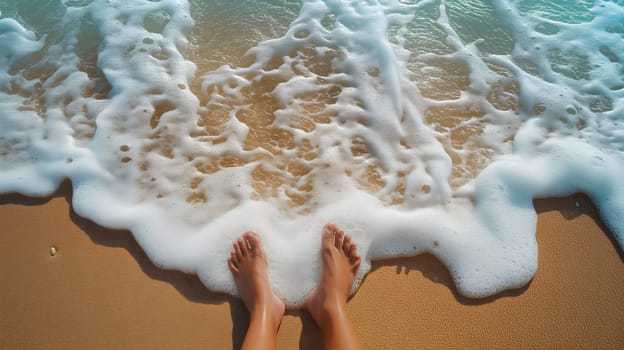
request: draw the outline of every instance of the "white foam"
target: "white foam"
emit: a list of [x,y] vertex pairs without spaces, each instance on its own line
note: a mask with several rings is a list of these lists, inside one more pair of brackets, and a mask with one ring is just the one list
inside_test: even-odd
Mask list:
[[[585,192],[593,199],[620,246],[624,246],[624,195],[618,175],[624,171],[624,77],[622,73],[624,9],[613,2],[596,2],[589,22],[563,23],[517,7],[515,2],[500,1],[490,10],[503,16],[515,45],[508,53],[490,53],[482,46],[497,36],[466,42],[469,33],[455,22],[460,4],[429,1],[388,1],[372,2],[307,0],[283,36],[262,41],[248,50],[249,66],[226,65],[202,75],[198,97],[191,90],[198,68],[181,54],[188,49],[186,36],[193,26],[188,2],[176,0],[148,1],[95,1],[80,7],[68,7],[48,36],[28,30],[11,18],[0,19],[0,191],[42,196],[51,194],[65,177],[74,185],[73,205],[78,214],[110,228],[129,228],[155,265],[197,274],[209,289],[237,294],[226,263],[232,242],[245,230],[257,230],[265,240],[274,290],[291,306],[301,304],[318,279],[320,264],[318,253],[320,228],[327,222],[336,222],[351,234],[364,258],[358,281],[370,270],[370,260],[430,252],[448,267],[461,294],[478,298],[528,283],[538,267],[533,198]],[[458,71],[466,67],[468,84],[446,83],[449,89],[458,89],[457,98],[431,98],[428,85],[437,83],[422,72]],[[249,146],[256,130],[243,121],[250,110],[271,125],[257,130],[279,131],[269,145]],[[420,46],[414,26],[422,25],[430,19],[431,30],[446,37],[434,47]],[[318,122],[311,128],[294,125],[300,119],[329,116],[332,122]],[[98,51],[96,61],[80,51],[81,47],[94,40]],[[545,23],[559,28],[556,34],[543,34],[534,29]],[[202,123],[213,121],[223,112],[226,121],[209,130]],[[262,195],[255,184],[260,170],[267,174]],[[375,185],[364,185],[373,167],[379,179]],[[367,152],[352,152],[357,142],[366,145]],[[283,184],[271,187],[271,176],[276,176]],[[302,203],[294,202],[295,195],[306,197]],[[295,166],[304,167],[305,171],[288,170]]]

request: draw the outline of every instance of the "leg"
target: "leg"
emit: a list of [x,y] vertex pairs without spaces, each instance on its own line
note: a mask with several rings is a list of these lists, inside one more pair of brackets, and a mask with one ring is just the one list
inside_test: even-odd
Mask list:
[[350,242],[352,238],[334,224],[328,224],[323,228],[321,248],[322,263],[323,263],[321,279],[319,285],[315,288],[306,301],[306,307],[322,331],[324,345],[326,350],[341,349],[345,350],[352,349],[362,349],[358,339],[346,312],[346,303],[354,281],[355,273],[360,265],[360,257],[357,252],[355,243]]
[[285,305],[272,291],[268,278],[268,262],[259,236],[253,232],[247,232],[233,244],[233,250],[228,261],[228,266],[233,275],[239,293],[250,314],[250,323],[242,345],[242,350],[249,349],[276,349],[276,335],[285,311]]

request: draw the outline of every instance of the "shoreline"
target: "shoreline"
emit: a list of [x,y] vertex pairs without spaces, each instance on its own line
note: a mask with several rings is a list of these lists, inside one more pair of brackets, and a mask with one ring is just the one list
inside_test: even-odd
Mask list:
[[[209,292],[194,275],[156,268],[149,260],[128,231],[108,230],[78,216],[70,209],[71,185],[67,182],[50,198],[33,198],[12,194],[0,196],[0,267],[3,284],[0,290],[0,348],[200,348],[225,349],[238,348],[246,328],[246,311],[239,300],[231,296]],[[588,196],[576,194],[565,198],[534,200],[538,215],[537,235],[539,254],[538,272],[527,286],[481,299],[468,299],[458,294],[446,268],[431,255],[376,261],[359,290],[348,304],[351,320],[367,349],[454,348],[621,348],[624,344],[624,256],[606,230]],[[320,349],[320,333],[308,315],[301,311],[290,311],[284,319],[278,338],[280,348]],[[52,244],[58,250],[54,256],[49,256]]]

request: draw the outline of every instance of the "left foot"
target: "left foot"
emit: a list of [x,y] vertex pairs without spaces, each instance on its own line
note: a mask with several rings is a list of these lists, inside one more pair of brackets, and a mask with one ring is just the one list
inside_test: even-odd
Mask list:
[[228,260],[228,266],[233,276],[240,296],[246,306],[252,317],[256,314],[265,316],[276,332],[285,313],[285,305],[273,292],[270,286],[268,276],[268,263],[260,237],[254,232],[248,231],[233,244],[233,249],[231,256]]

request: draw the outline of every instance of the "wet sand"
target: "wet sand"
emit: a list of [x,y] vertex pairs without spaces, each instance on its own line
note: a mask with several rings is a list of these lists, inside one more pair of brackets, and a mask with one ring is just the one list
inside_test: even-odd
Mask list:
[[[34,199],[16,195],[0,195],[0,349],[112,349],[148,348],[153,349],[233,349],[240,345],[247,323],[245,308],[237,299],[207,291],[195,276],[155,268],[128,232],[105,229],[75,215],[68,204],[72,189],[66,183],[52,198]],[[624,259],[601,223],[589,199],[581,194],[565,198],[534,201],[539,214],[537,238],[539,246],[539,270],[529,286],[480,300],[465,299],[458,295],[444,266],[430,255],[377,262],[348,307],[357,331],[368,349],[513,348],[624,348]],[[279,344],[282,349],[320,349],[320,333],[304,311],[286,315],[279,334]],[[57,250],[53,257],[49,252],[53,244]]]

